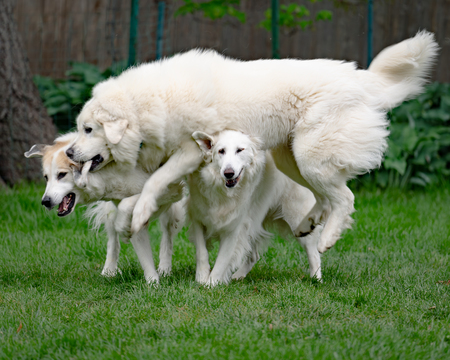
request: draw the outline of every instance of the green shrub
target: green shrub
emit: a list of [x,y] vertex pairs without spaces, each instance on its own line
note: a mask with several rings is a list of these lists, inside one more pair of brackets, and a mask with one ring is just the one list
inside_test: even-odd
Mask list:
[[404,103],[391,111],[389,115],[391,122],[390,127],[389,146],[382,165],[380,169],[362,177],[362,183],[374,183],[380,187],[398,187],[403,188],[413,186],[425,186],[449,180],[450,174],[450,84],[434,83],[427,87],[426,92],[416,99]]
[[65,131],[75,126],[75,120],[83,105],[91,96],[92,88],[98,83],[113,75],[118,75],[124,69],[118,64],[101,72],[98,67],[90,64],[73,62],[69,70],[65,73],[66,79],[55,80],[49,77],[35,76],[34,81],[38,88],[42,99],[49,115],[52,117],[56,125],[60,131]]

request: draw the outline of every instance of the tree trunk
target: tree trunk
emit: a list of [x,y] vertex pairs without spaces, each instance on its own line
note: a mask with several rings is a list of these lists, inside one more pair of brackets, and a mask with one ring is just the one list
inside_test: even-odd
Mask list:
[[52,120],[48,115],[42,103],[37,89],[33,82],[30,68],[13,15],[13,6],[14,0],[0,0],[0,179],[10,185],[17,183],[20,179],[35,179],[41,176],[41,161],[34,159],[25,159],[24,154],[34,143],[52,143],[57,131]]

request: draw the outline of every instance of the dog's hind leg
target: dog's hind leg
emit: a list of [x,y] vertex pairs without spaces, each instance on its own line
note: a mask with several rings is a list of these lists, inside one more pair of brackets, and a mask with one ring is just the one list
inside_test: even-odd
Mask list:
[[[298,237],[306,236],[312,232],[316,226],[326,221],[330,211],[329,200],[316,190],[301,174],[295,158],[287,145],[282,145],[272,150],[272,154],[277,168],[294,181],[310,190],[313,194],[316,200],[314,206],[306,215],[299,211],[296,218],[304,218],[295,230],[295,236]],[[288,220],[288,223],[292,226],[293,222]],[[297,206],[302,207],[302,203]],[[291,218],[293,218],[291,213]]]
[[232,279],[238,280],[241,279],[245,278],[250,271],[251,271],[254,266],[259,260],[260,258],[259,253],[257,247],[253,247],[251,252],[236,272],[232,275]]
[[194,243],[196,250],[196,281],[202,284],[207,284],[210,274],[209,256],[204,235],[204,231],[202,225],[194,221],[191,225],[189,230],[190,234],[189,239]]
[[158,268],[158,272],[160,276],[168,276],[171,274],[172,266],[173,244],[173,239],[171,231],[170,216],[169,212],[165,212],[159,218],[160,222],[160,226],[162,234],[160,245],[160,260]]
[[316,280],[322,281],[321,264],[321,259],[320,254],[318,250],[318,243],[320,238],[320,234],[322,226],[320,224],[311,234],[305,237],[296,238],[305,250],[307,254],[309,265],[310,277],[318,279]]
[[211,272],[208,282],[208,286],[214,286],[220,283],[227,284],[231,279],[232,272],[241,264],[244,257],[247,254],[252,251],[248,231],[250,225],[245,223],[238,226],[231,231],[221,234],[220,241],[219,250],[215,264]]
[[331,212],[323,230],[319,241],[318,248],[319,252],[323,253],[327,250],[334,246],[339,239],[343,230],[351,228],[353,221],[351,215],[354,211],[354,196],[350,189],[346,186],[344,181],[340,186],[334,187],[330,186],[326,192],[331,204]]
[[[295,232],[301,222],[309,213],[316,203],[313,194],[305,188],[290,181],[291,187],[286,189],[286,191],[282,199],[281,206],[283,219],[288,223],[293,233]],[[317,248],[323,226],[319,224],[312,232],[312,233],[306,236],[297,237],[298,241],[305,250],[307,254],[309,265],[310,276],[317,278],[320,282],[322,278],[321,269],[321,258]]]
[[[346,185],[349,176],[345,170],[339,169],[328,159],[321,158],[320,149],[314,149],[314,152],[305,145],[305,140],[300,137],[295,137],[293,144],[293,152],[299,170],[303,178],[309,184],[308,188],[312,190],[315,196],[317,203],[297,228],[295,232],[295,236],[303,236],[310,233],[308,230],[319,223],[326,222],[318,244],[318,251],[323,253],[334,245],[340,237],[342,232],[346,229],[350,228],[353,221],[350,215],[354,212],[354,195]],[[329,202],[331,209],[328,215],[329,207],[323,205]],[[310,143],[314,139],[308,139]]]
[[185,221],[185,210],[181,200],[180,202],[175,203],[165,212],[161,214],[159,219],[162,232],[162,236],[160,246],[160,260],[158,270],[159,276],[166,276],[170,275],[172,268],[173,245],[173,241],[181,229]]
[[150,284],[159,282],[159,276],[155,268],[151,247],[149,239],[148,230],[147,226],[146,226],[131,237],[131,242],[137,255],[141,265],[144,271],[144,276],[146,281]]
[[120,245],[119,236],[115,229],[114,224],[116,212],[108,215],[105,224],[105,228],[108,236],[107,251],[106,261],[102,271],[101,275],[105,276],[110,277],[116,276],[120,269],[118,269],[118,261],[120,250]]

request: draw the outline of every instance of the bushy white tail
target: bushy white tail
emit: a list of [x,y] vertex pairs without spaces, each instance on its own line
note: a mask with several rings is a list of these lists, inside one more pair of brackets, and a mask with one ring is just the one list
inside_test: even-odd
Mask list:
[[113,202],[109,201],[99,201],[92,204],[88,205],[84,217],[89,220],[90,229],[99,232],[101,225],[105,225],[105,227],[112,226],[113,221],[114,221],[117,209]]
[[434,34],[426,31],[419,31],[416,36],[386,48],[378,54],[371,64],[368,70],[372,73],[377,75],[376,97],[381,101],[380,107],[384,109],[389,109],[398,105],[402,102],[418,95],[423,91],[423,88],[429,77],[430,73],[438,55],[439,47],[434,37]]

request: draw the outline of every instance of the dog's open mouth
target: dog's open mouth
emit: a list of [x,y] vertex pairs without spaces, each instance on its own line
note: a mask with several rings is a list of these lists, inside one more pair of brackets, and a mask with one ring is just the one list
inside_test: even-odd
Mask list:
[[242,173],[242,169],[238,176],[234,179],[227,179],[225,183],[225,184],[227,188],[232,188],[236,186],[240,179]]
[[104,158],[99,154],[95,156],[91,159],[92,162],[91,166],[89,170],[91,172],[95,170],[104,160]]
[[71,213],[73,208],[75,204],[75,200],[76,196],[74,193],[70,193],[64,197],[62,202],[59,204],[58,211],[58,215],[59,217],[63,217]]

